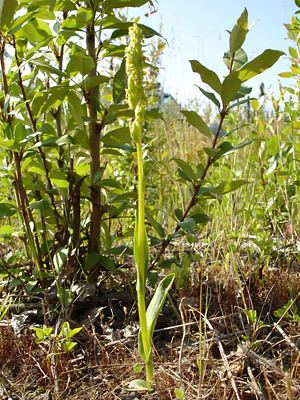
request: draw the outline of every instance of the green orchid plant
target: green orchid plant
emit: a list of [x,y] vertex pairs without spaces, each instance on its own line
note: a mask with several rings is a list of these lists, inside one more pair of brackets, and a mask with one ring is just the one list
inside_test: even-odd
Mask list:
[[149,256],[148,242],[145,223],[145,182],[143,164],[143,125],[145,118],[145,96],[143,88],[144,68],[145,63],[142,46],[143,44],[143,34],[138,24],[134,23],[129,30],[129,44],[126,50],[126,69],[128,80],[127,98],[130,109],[134,111],[134,116],[133,120],[130,124],[130,129],[131,137],[136,146],[136,150],[138,169],[138,204],[136,212],[134,239],[134,256],[137,275],[136,285],[137,299],[140,327],[138,342],[138,349],[141,357],[145,363],[146,373],[146,381],[137,380],[132,382],[130,386],[135,389],[144,389],[149,390],[152,388],[154,380],[154,371],[152,349],[152,338],[158,315],[161,310],[174,279],[174,274],[170,274],[163,278],[158,286],[154,295],[147,309],[146,306],[146,284]]

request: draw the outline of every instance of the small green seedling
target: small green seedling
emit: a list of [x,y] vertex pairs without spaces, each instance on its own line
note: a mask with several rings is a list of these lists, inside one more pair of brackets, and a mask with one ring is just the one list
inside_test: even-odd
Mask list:
[[58,334],[53,332],[53,328],[45,325],[41,327],[33,327],[32,329],[34,330],[36,338],[36,344],[47,344],[50,348],[52,343],[54,347],[54,353],[61,351],[65,353],[71,352],[73,350],[77,343],[71,339],[82,330],[82,327],[71,329],[68,321],[62,324],[61,330]]
[[257,336],[258,333],[260,329],[262,329],[266,327],[268,327],[268,325],[263,322],[259,317],[256,310],[254,309],[245,309],[243,310],[249,322],[250,326],[250,330],[249,335],[247,335],[243,336],[243,339],[252,343],[252,345],[258,345]]
[[175,392],[176,399],[181,400],[185,400],[185,396],[184,389],[182,388],[176,388],[174,392]]
[[276,317],[282,319],[288,320],[288,321],[300,323],[300,314],[294,300],[290,299],[284,306],[274,311],[275,318]]

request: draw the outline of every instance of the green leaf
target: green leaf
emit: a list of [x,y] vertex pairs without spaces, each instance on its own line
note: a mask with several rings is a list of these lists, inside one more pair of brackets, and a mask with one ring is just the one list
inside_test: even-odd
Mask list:
[[87,176],[89,176],[90,172],[90,167],[88,163],[84,162],[82,162],[74,167],[74,171],[77,172],[75,173],[82,177]]
[[222,100],[224,106],[227,106],[231,101],[235,99],[239,89],[240,89],[241,85],[241,80],[239,79],[239,75],[237,71],[234,71],[225,78],[222,84],[221,95]]
[[160,312],[163,306],[167,295],[173,283],[174,279],[174,274],[169,274],[162,279],[157,288],[154,295],[151,300],[149,305],[147,309],[147,320],[148,328],[150,333],[150,337],[152,337],[157,319]]
[[110,43],[110,44],[105,46],[106,51],[103,55],[103,59],[105,57],[124,57],[125,53],[125,45],[115,45]]
[[70,325],[68,321],[67,321],[63,322],[63,323],[61,327],[61,330],[59,334],[59,337],[63,337],[67,338],[69,337]]
[[196,221],[192,218],[188,218],[183,221],[179,222],[178,224],[183,230],[187,232],[191,232],[195,230],[196,226]]
[[290,56],[293,58],[298,59],[299,55],[297,50],[295,48],[291,47],[288,48]]
[[[230,107],[228,107],[228,110],[230,110],[234,108],[235,107],[240,106],[246,103],[248,104],[254,99],[252,98],[247,97],[247,98],[242,100],[238,100],[230,105]],[[240,98],[238,97],[239,95],[244,96],[246,96],[239,91],[235,99],[238,98],[236,99]]]
[[174,210],[174,212],[176,217],[178,221],[181,221],[183,217],[183,211],[181,209],[177,208]]
[[28,132],[23,123],[19,123],[15,126],[14,131],[14,137],[15,145],[17,145],[21,143],[27,136]]
[[300,0],[295,0],[295,3],[297,7],[300,7]]
[[112,146],[116,146],[121,145],[125,143],[130,143],[131,139],[130,132],[128,127],[121,127],[123,128],[118,128],[109,132],[104,136],[100,139],[105,145]]
[[299,68],[296,64],[292,64],[290,70],[292,71],[290,72],[296,73],[299,77],[300,73],[300,66]]
[[67,340],[63,340],[65,341],[62,341],[61,346],[62,347],[62,351],[66,353],[71,352],[76,345],[78,343],[71,341]]
[[205,224],[209,222],[210,220],[209,216],[203,213],[197,213],[190,215],[190,217],[189,217],[183,221],[179,222],[178,224],[184,231],[189,232],[193,232],[198,224]]
[[194,213],[196,214],[191,214],[190,217],[191,218],[197,223],[195,224],[205,224],[209,222],[210,220],[209,216],[207,214],[201,213]]
[[74,119],[80,128],[84,128],[83,122],[84,113],[83,115],[83,109],[81,105],[81,101],[76,92],[74,91],[69,91],[67,97],[68,97],[69,109],[71,112],[71,114]]
[[248,32],[248,12],[246,8],[245,8],[243,12],[237,21],[235,25],[230,34],[230,52],[232,56],[237,50],[241,48],[245,40],[246,36]]
[[300,130],[300,121],[292,121],[292,125],[293,129]]
[[[147,274],[147,279],[150,285],[154,288],[157,284],[159,277],[158,271],[150,270]],[[152,238],[155,239],[157,243],[154,244],[160,244],[161,242],[156,238]]]
[[56,140],[56,144],[59,146],[62,146],[66,144],[71,144],[76,145],[77,143],[73,136],[67,134],[62,136]]
[[250,79],[263,72],[267,69],[271,67],[281,56],[285,54],[284,52],[276,50],[268,49],[264,51],[264,52],[241,68],[238,73],[238,78],[243,82],[244,82]]
[[44,342],[44,340],[48,338],[51,334],[54,328],[48,327],[45,325],[43,325],[43,328],[35,327],[34,327],[31,329],[35,331],[36,339],[36,343],[38,344]]
[[234,191],[238,189],[242,186],[246,184],[248,184],[248,182],[244,180],[234,180],[236,181],[227,182],[223,182],[214,189],[214,193],[221,195],[223,195]]
[[181,266],[178,265],[174,263],[171,267],[171,270],[175,275],[176,290],[181,289],[187,286],[189,280],[190,274],[191,260],[188,254],[184,253],[182,257],[181,264]]
[[66,173],[63,171],[56,170],[52,170],[49,175],[54,185],[59,188],[67,188],[69,187],[69,183],[66,178]]
[[298,75],[292,72],[281,72],[283,73],[279,73],[278,75],[283,78],[288,78],[295,77]]
[[196,60],[190,60],[192,70],[200,75],[202,81],[207,84],[214,90],[218,93],[222,92],[221,91],[221,82],[219,78],[216,73],[211,70],[207,68],[198,61]]
[[201,117],[196,112],[192,111],[188,111],[184,110],[185,111],[181,111],[183,115],[187,118],[188,123],[195,127],[197,129],[203,134],[211,138],[211,133],[207,125]]
[[114,8],[133,7],[139,7],[145,4],[150,2],[150,0],[106,0],[104,3],[105,7]]
[[37,90],[31,102],[31,110],[34,116],[34,117],[38,117],[41,109],[42,107],[48,99],[48,96],[46,92],[38,91]]
[[61,272],[64,265],[67,259],[68,251],[68,249],[66,248],[60,247],[54,255],[53,258],[53,263],[56,273],[58,274]]
[[197,86],[202,93],[210,100],[220,109],[221,106],[220,103],[216,97],[214,93],[206,91],[200,87],[198,86]]
[[[248,62],[248,58],[246,52],[241,48],[234,53],[234,60],[232,65],[232,69],[233,71],[238,69]],[[223,57],[224,62],[228,69],[230,69],[231,65],[231,54],[229,51],[225,53]]]
[[57,297],[61,304],[66,307],[70,305],[74,299],[74,292],[71,291],[73,290],[60,286],[59,285],[57,292]]
[[91,271],[100,261],[101,256],[97,253],[95,252],[91,252],[93,253],[88,254],[84,260],[84,269],[87,271]]
[[35,11],[31,12],[27,12],[26,14],[19,17],[14,20],[12,25],[10,28],[9,34],[11,35],[15,34],[18,30],[22,28],[27,21],[29,21],[34,18],[34,16],[38,13]]
[[252,140],[247,140],[243,142],[236,146],[234,146],[229,142],[227,141],[220,144],[216,150],[217,150],[217,155],[215,156],[215,160],[221,157],[222,156],[227,155],[236,151],[252,143],[254,141]]
[[149,222],[154,229],[156,231],[160,238],[162,238],[166,235],[165,234],[164,230],[162,226],[159,222],[155,220],[151,213],[151,212],[147,207],[146,209],[146,217]]
[[142,372],[143,368],[143,365],[141,364],[135,364],[133,367],[133,371],[137,373],[138,373]]
[[125,99],[125,94],[126,94],[125,90],[127,81],[126,70],[125,65],[126,67],[125,57],[122,61],[120,66],[114,77],[113,82],[113,102],[117,104],[121,102]]
[[68,11],[75,10],[76,8],[75,4],[70,0],[56,0],[55,3],[54,7],[54,11]]
[[92,185],[98,185],[103,176],[105,170],[105,166],[101,167],[94,173],[94,174],[91,178]]
[[98,75],[96,76],[88,76],[84,79],[82,83],[83,87],[85,90],[89,90],[93,88],[101,85],[104,83],[105,83],[109,82],[110,78],[110,77],[102,75]]
[[44,45],[46,45],[47,41],[45,42],[46,38],[50,41],[52,37],[52,33],[50,29],[48,24],[45,22],[35,18],[31,20],[18,31],[18,36],[23,37],[28,40],[29,40],[30,43],[35,44],[44,41]]
[[120,29],[128,26],[129,22],[123,22],[125,21],[118,18],[117,18],[115,13],[112,13],[108,14],[102,18],[101,17],[101,21],[96,21],[96,25],[99,24],[104,28],[102,29],[110,29],[108,30],[116,29]]
[[220,151],[219,150],[215,148],[210,148],[212,147],[208,148],[206,147],[203,149],[208,156],[214,158],[218,155]]
[[176,397],[176,399],[181,400],[185,400],[185,393],[183,388],[175,388],[174,392]]
[[150,384],[145,381],[146,380],[137,379],[132,381],[128,384],[127,390],[130,391],[138,391],[136,392],[143,391],[148,391],[150,388]]
[[138,25],[142,30],[143,36],[146,38],[150,38],[154,36],[158,36],[162,38],[164,37],[158,32],[152,28],[148,26],[142,24],[138,24]]
[[103,148],[103,150],[101,150],[101,155],[108,154],[112,155],[117,156],[123,157],[123,154],[119,151],[115,149],[111,148]]
[[[251,87],[241,86],[237,92],[236,95],[233,100],[237,100],[245,96],[250,94],[252,90],[252,88]],[[238,103],[241,104],[242,104],[242,102]],[[245,101],[247,101],[246,99]]]
[[[120,28],[115,30],[114,30],[111,36],[111,39],[115,39],[124,36],[128,35],[128,28],[134,24],[131,22],[119,22],[105,28],[107,29]],[[154,36],[158,36],[161,37],[163,36],[153,29],[147,26],[142,24],[138,24],[138,25],[142,30],[143,36],[146,38],[150,38]]]
[[0,203],[0,218],[7,217],[14,215],[17,211],[17,209],[15,205],[8,203]]
[[145,116],[147,120],[151,119],[153,120],[160,119],[164,121],[165,121],[163,114],[160,110],[159,108],[154,108],[156,109],[146,110],[145,115]]
[[68,64],[66,68],[66,71],[70,73],[78,73],[78,72],[84,75],[88,74],[95,66],[95,64],[93,60],[90,56],[81,53],[79,54],[74,54],[70,56],[70,59]]
[[115,255],[121,255],[128,254],[132,254],[132,252],[125,246],[119,246],[115,247],[109,249],[110,254]]
[[[205,168],[203,164],[202,163],[198,163],[200,164],[197,164],[196,169],[196,176],[197,180],[202,180],[203,175]],[[218,130],[218,127],[215,133],[216,134]],[[219,135],[220,137],[220,132]]]
[[[172,258],[159,261],[157,265],[160,269],[164,269],[169,268],[173,265],[172,264],[177,262],[177,261],[174,257]],[[171,240],[174,239],[175,236],[169,235],[168,238],[169,239]],[[178,233],[177,234],[178,236],[182,236]],[[170,237],[171,236],[173,237]]]
[[99,264],[100,264],[102,268],[103,266],[107,271],[111,271],[115,270],[116,266],[114,261],[111,257],[103,256],[100,255],[99,258]]
[[50,95],[48,98],[42,105],[38,110],[39,114],[43,113],[48,111],[50,107],[57,108],[62,103],[65,98],[67,94],[67,92],[64,88],[60,88],[56,87],[58,88],[53,88],[53,90],[49,91]]
[[121,184],[117,181],[113,179],[103,179],[98,182],[98,185],[102,187],[106,187],[122,189],[122,188]]
[[0,229],[0,235],[11,235],[14,231],[12,227],[13,226],[7,225],[3,225],[5,226],[1,226]]
[[4,27],[10,28],[14,20],[14,16],[18,6],[18,1],[16,0],[0,0],[0,30],[3,30]]
[[[45,97],[38,93],[35,94],[32,102],[33,102],[35,108],[37,113],[42,113],[46,112],[51,108],[57,109],[62,103],[67,95],[67,91],[61,88],[56,87],[51,90],[45,90],[41,92],[45,95]],[[40,98],[40,102],[43,103],[40,107],[35,102]],[[41,98],[42,96],[43,98],[42,100]]]
[[45,59],[39,58],[40,59],[35,59],[31,60],[31,62],[32,64],[37,66],[39,70],[45,72],[49,74],[55,74],[64,77],[67,75],[61,71],[50,64],[50,61]]
[[79,7],[76,14],[74,15],[69,16],[68,18],[64,19],[61,25],[62,29],[69,29],[80,30],[80,28],[83,28],[89,24],[93,17],[93,14],[91,9],[82,6],[80,7]]
[[[174,281],[175,275],[172,273],[163,278],[159,284],[156,290],[154,295],[151,300],[146,312],[147,324],[150,337],[152,339],[153,334],[158,316],[164,304],[167,295]],[[139,331],[138,341],[139,353],[142,359],[143,359],[147,362],[149,360],[150,354],[144,354],[143,346],[142,342],[141,331]]]
[[215,161],[221,157],[221,156],[229,154],[234,152],[252,143],[254,141],[252,140],[247,140],[234,147],[230,142],[226,141],[222,143],[216,148],[204,148],[204,150],[208,156],[214,158],[214,162]]
[[179,167],[184,173],[189,181],[192,182],[196,180],[196,177],[194,172],[191,166],[185,161],[180,159],[174,158],[173,159]]
[[41,211],[47,210],[51,208],[49,202],[47,200],[43,199],[30,203],[29,208],[34,209]]
[[287,304],[281,308],[278,309],[274,311],[274,315],[278,318],[283,318],[281,317],[286,316],[288,315],[288,311],[292,304],[292,300],[289,300]]

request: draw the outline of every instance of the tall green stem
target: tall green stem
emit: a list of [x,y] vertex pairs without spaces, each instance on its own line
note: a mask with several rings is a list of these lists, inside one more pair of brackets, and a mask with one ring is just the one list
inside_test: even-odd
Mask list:
[[140,326],[143,346],[145,356],[146,376],[147,383],[152,387],[154,371],[153,367],[152,346],[151,339],[146,316],[146,304],[145,299],[146,295],[145,290],[146,276],[147,254],[145,254],[145,249],[147,249],[147,237],[145,227],[145,196],[144,189],[145,185],[144,178],[142,144],[141,140],[138,140],[136,144],[138,168],[138,208],[136,225],[135,240],[137,245],[136,249],[141,258],[140,263],[140,268],[137,274],[137,285],[136,285]]

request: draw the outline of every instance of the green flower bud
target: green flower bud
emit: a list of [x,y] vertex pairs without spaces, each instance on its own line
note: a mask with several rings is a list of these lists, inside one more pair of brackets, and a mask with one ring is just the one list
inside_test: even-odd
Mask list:
[[142,131],[141,127],[136,120],[133,120],[132,124],[131,122],[130,125],[130,130],[131,136],[134,141],[135,142],[139,142],[141,138]]
[[126,71],[128,78],[128,83],[127,96],[129,107],[135,112],[134,121],[130,124],[130,128],[132,139],[136,142],[142,140],[142,128],[144,120],[145,110],[145,96],[143,86],[144,68],[144,59],[142,47],[143,39],[142,31],[138,25],[135,22],[132,27],[129,28],[129,44],[126,49]]
[[142,136],[143,126],[145,111],[145,107],[143,104],[139,104],[136,106],[135,113],[135,117],[133,121],[130,125],[130,130],[132,138],[135,142],[141,142],[142,140]]
[[144,63],[144,59],[142,47],[143,41],[143,37],[141,28],[135,23],[129,29],[129,44],[126,49],[126,70],[128,78],[128,86],[127,95],[130,108],[134,109],[139,102],[144,101],[143,82],[144,70],[143,72]]

